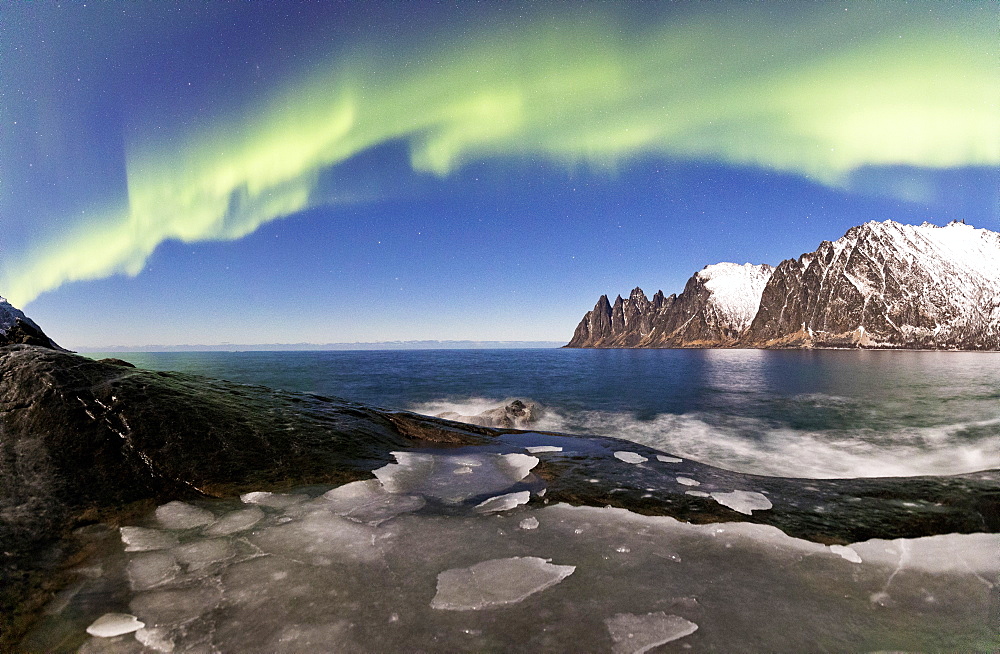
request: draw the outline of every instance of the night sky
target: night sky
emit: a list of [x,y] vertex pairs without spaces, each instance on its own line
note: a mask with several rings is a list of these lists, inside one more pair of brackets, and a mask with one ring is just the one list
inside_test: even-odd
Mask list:
[[601,293],[680,292],[686,279],[704,265],[725,261],[778,264],[869,220],[946,223],[954,219],[1000,231],[1000,4],[993,2],[584,3],[28,2],[0,0],[0,292],[66,347],[111,345],[334,342],[439,339],[566,341]]

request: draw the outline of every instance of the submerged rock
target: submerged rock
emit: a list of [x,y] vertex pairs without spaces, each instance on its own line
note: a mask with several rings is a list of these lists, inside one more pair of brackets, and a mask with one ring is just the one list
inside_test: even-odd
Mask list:
[[456,412],[448,412],[440,413],[435,417],[493,428],[523,428],[530,427],[543,417],[545,412],[543,407],[535,402],[516,399],[503,406],[487,410],[475,415],[463,415]]

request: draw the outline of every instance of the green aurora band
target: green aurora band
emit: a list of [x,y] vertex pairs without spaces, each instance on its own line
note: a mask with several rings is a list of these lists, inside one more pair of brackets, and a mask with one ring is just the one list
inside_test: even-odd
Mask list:
[[613,170],[642,155],[755,166],[798,174],[832,186],[844,185],[850,172],[862,166],[901,165],[931,168],[1000,164],[1000,67],[997,63],[997,13],[977,10],[947,17],[920,11],[886,13],[868,4],[847,10],[818,5],[791,26],[752,9],[737,16],[698,16],[636,30],[609,13],[567,18],[554,15],[528,26],[492,28],[491,33],[441,40],[398,59],[366,53],[334,62],[270,94],[250,111],[217,116],[197,128],[162,139],[136,129],[126,145],[127,198],[99,218],[89,218],[7,263],[0,287],[19,306],[67,282],[139,273],[158,244],[173,238],[184,242],[239,239],[266,222],[336,200],[317,191],[320,173],[368,149],[394,140],[409,145],[413,170],[445,176],[468,162],[500,157]]

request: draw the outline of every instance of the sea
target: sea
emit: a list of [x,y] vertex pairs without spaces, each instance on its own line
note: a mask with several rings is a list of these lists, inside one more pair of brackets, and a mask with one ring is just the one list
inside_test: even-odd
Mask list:
[[383,407],[434,415],[451,412],[470,416],[517,399],[532,400],[546,409],[532,429],[615,437],[647,445],[675,455],[740,472],[791,477],[828,478],[959,474],[1000,467],[1000,353],[968,352],[813,350],[553,349],[471,350],[89,353],[91,357],[115,356],[147,369],[178,371],[283,389],[344,398]]

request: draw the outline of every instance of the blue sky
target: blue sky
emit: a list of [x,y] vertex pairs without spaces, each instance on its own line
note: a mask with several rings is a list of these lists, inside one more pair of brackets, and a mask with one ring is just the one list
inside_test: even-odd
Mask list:
[[719,260],[777,264],[868,220],[966,222],[1000,230],[1000,78],[995,39],[1000,11],[995,3],[550,4],[331,3],[8,3],[1,8],[0,291],[66,346],[419,340],[564,340],[601,293],[679,292],[692,272]]

